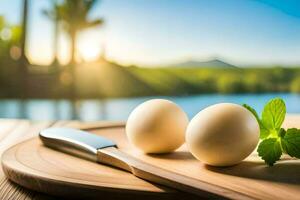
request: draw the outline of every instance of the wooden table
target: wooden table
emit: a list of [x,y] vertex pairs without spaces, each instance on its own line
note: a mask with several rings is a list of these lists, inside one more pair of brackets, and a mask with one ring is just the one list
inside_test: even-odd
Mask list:
[[[102,124],[110,124],[114,122],[103,122],[85,123],[77,121],[72,121],[40,122],[35,122],[27,120],[18,120],[4,119],[0,119],[0,156],[8,148],[13,145],[17,143],[38,135],[39,131],[45,128],[50,127],[54,127],[65,126],[79,128],[91,128],[99,126]],[[39,199],[44,200],[52,200],[57,199],[57,197],[53,197],[23,188],[7,180],[4,175],[0,167],[0,200],[13,199],[17,199],[35,200]],[[300,115],[290,115],[286,117],[284,125],[286,127],[295,127],[300,128]]]

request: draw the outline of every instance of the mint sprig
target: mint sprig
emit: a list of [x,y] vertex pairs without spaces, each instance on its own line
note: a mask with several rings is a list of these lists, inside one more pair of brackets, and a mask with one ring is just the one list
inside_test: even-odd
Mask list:
[[284,152],[292,157],[300,158],[300,129],[293,128],[286,130],[281,127],[286,115],[286,106],[283,100],[279,98],[276,98],[269,101],[265,106],[262,113],[260,118],[257,113],[253,108],[248,105],[244,104],[243,106],[247,109],[254,115],[258,122],[260,129],[260,138],[261,140],[258,146],[258,154],[269,166],[273,166],[280,158]]

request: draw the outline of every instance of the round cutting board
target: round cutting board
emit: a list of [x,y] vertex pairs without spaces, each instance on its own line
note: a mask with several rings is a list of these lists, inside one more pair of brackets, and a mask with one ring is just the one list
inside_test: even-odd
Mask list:
[[[2,157],[2,167],[7,177],[11,180],[27,188],[54,195],[71,197],[90,198],[100,198],[129,199],[141,197],[145,199],[154,199],[158,197],[161,199],[188,198],[195,198],[193,196],[147,182],[140,179],[126,172],[113,168],[69,155],[43,146],[38,137],[19,144],[7,150]],[[126,138],[124,127],[110,127],[90,131],[96,134],[104,136],[115,141],[121,150],[139,159],[175,173],[191,177],[195,180],[192,184],[200,184],[204,182],[209,184],[213,187],[220,188],[224,191],[224,196],[232,198],[237,197],[247,199],[300,199],[300,161],[289,158],[285,158],[273,167],[268,167],[260,160],[256,154],[252,154],[240,164],[230,167],[222,168],[210,167],[203,164],[193,158],[184,145],[174,153],[158,155],[146,155],[138,151],[129,144]]]

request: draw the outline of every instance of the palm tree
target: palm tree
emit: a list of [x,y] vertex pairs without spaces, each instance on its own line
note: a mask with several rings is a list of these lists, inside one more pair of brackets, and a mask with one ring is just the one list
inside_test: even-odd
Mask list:
[[54,59],[52,63],[53,66],[57,66],[59,65],[58,58],[58,45],[59,27],[59,23],[60,19],[59,14],[59,6],[57,0],[51,0],[52,6],[49,10],[42,10],[42,13],[47,17],[54,22],[54,40],[53,44],[54,44],[53,48],[54,52]]
[[60,19],[63,23],[63,27],[70,37],[71,41],[71,57],[69,69],[71,73],[72,81],[70,95],[72,103],[72,107],[73,117],[76,118],[76,107],[75,103],[76,97],[76,82],[75,67],[76,63],[75,59],[76,51],[76,41],[78,32],[79,32],[85,29],[95,27],[103,24],[105,20],[101,19],[89,20],[88,15],[95,6],[98,0],[64,0],[59,6],[59,15]]
[[85,29],[95,27],[103,24],[104,22],[103,18],[92,20],[92,21],[88,19],[88,15],[93,8],[94,8],[96,4],[100,0],[64,0],[62,4],[59,7],[59,14],[61,18],[61,19],[64,23],[64,28],[69,35],[71,40],[71,59],[70,63],[73,65],[77,62],[75,61],[76,49],[76,40],[78,32],[79,32]]
[[22,31],[20,43],[21,47],[20,66],[21,84],[22,89],[21,94],[22,99],[26,98],[27,92],[27,76],[28,72],[27,68],[29,63],[25,54],[26,43],[27,39],[27,33],[28,15],[28,10],[29,0],[24,0],[23,2],[23,6],[22,10],[23,14],[22,23]]
[[26,44],[27,36],[27,32],[28,16],[28,10],[29,0],[24,0],[23,2],[23,6],[22,10],[23,14],[22,23],[22,29],[21,42],[20,40],[21,46],[21,62],[25,62],[26,65],[27,59],[25,53]]

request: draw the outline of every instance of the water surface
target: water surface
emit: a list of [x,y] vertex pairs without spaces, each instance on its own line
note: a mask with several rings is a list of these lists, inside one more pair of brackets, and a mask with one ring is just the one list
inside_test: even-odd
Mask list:
[[31,99],[24,101],[12,99],[6,100],[0,100],[0,118],[25,118],[33,120],[62,120],[77,119],[85,121],[108,120],[126,120],[130,112],[139,104],[149,99],[156,98],[162,98],[171,100],[175,102],[183,108],[190,118],[204,108],[215,103],[228,102],[240,104],[246,103],[252,106],[260,112],[267,101],[272,98],[276,97],[280,97],[284,99],[286,103],[288,113],[300,113],[300,95],[296,94],[280,94],[252,94],[230,95],[213,94],[179,97],[161,96],[130,98],[109,99],[103,100],[92,99],[88,100],[82,100],[72,103],[67,100],[43,100]]

